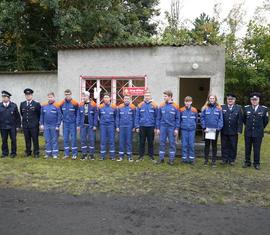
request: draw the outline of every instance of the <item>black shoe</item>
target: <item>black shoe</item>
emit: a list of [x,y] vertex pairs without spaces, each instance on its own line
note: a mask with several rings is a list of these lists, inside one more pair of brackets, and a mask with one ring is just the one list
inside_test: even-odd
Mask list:
[[145,159],[141,156],[135,161],[138,162],[143,161]]
[[150,159],[151,161],[155,162],[155,161],[154,157],[150,157]]
[[173,160],[169,160],[167,163],[171,166],[174,165],[174,161]]
[[228,162],[229,161],[223,160],[221,163],[221,165],[226,165]]
[[204,162],[204,166],[208,166],[208,160],[205,160]]
[[25,153],[24,156],[25,157],[27,158],[31,156],[31,153]]
[[260,165],[256,164],[258,165],[254,165],[254,167],[256,170],[260,170]]
[[34,158],[38,159],[40,157],[39,154],[35,154],[37,155],[34,155]]
[[15,158],[16,156],[16,154],[11,154],[10,156],[11,158]]
[[87,159],[87,155],[85,154],[83,154],[81,158],[81,160],[86,160]]
[[251,167],[251,163],[244,162],[243,166],[241,167],[246,168]]
[[155,164],[164,164],[165,163],[164,159],[159,159],[158,162],[157,160]]
[[95,160],[94,156],[92,154],[89,158],[89,160]]
[[236,164],[232,161],[231,160],[228,164],[231,166],[234,166]]
[[6,155],[1,155],[1,158],[6,158],[8,156]]
[[217,166],[215,161],[212,161],[211,166],[213,167],[217,167]]

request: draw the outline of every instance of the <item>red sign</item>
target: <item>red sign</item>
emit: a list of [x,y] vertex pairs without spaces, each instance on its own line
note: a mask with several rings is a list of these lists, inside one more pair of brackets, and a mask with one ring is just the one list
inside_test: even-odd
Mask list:
[[132,96],[144,96],[145,91],[145,87],[125,87],[123,90],[124,95],[127,95],[125,94]]

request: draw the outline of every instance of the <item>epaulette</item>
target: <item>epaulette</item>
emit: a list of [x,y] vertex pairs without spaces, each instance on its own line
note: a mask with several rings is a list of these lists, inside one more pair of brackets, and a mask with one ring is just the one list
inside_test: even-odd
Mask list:
[[178,111],[179,109],[179,105],[174,102],[172,103],[173,107],[175,107]]
[[145,102],[143,100],[142,102],[138,104],[138,108],[142,108],[141,107]]
[[41,106],[45,106],[48,105],[48,101],[41,103]]
[[98,106],[99,109],[104,107],[106,105],[103,103]]
[[56,108],[60,108],[60,106],[59,102],[54,102],[53,104]]
[[182,107],[180,108],[180,112],[184,112],[186,109],[185,105],[184,107]]
[[113,108],[116,109],[117,107],[117,105],[116,104],[112,104],[110,105],[112,109]]
[[197,113],[198,112],[196,108],[195,107],[191,107],[191,111]]
[[165,106],[165,104],[167,103],[164,102],[160,103],[159,108],[160,106],[160,108]]
[[118,108],[123,108],[125,106],[123,102],[122,104],[119,105]]
[[71,103],[75,106],[78,106],[79,104],[75,99],[71,99]]
[[129,106],[131,109],[136,109],[136,106],[135,105],[131,103]]
[[158,108],[158,104],[156,102],[152,101],[151,103],[154,108]]
[[62,106],[65,102],[64,98],[63,101],[62,99],[59,103],[58,101],[59,106]]
[[91,100],[91,105],[92,107],[96,107],[97,106],[96,102],[92,101]]

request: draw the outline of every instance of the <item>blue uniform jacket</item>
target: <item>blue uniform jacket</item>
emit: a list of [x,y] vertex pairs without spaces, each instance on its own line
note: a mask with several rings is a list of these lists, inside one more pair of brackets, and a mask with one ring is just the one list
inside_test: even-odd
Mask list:
[[179,107],[176,103],[172,102],[166,103],[165,102],[161,104],[158,110],[157,125],[156,123],[157,129],[160,129],[160,126],[169,127],[174,127],[175,129],[179,129],[180,125],[180,114]]
[[237,135],[238,133],[242,133],[243,125],[243,118],[242,109],[240,105],[234,105],[231,111],[228,106],[229,105],[222,105],[223,119],[223,123],[222,134],[227,135]]
[[117,106],[114,104],[106,104],[102,103],[104,104],[99,105],[98,112],[99,121],[100,125],[112,126],[116,127],[116,122]]
[[138,106],[136,113],[135,123],[135,127],[138,128],[141,126],[146,127],[156,127],[156,121],[158,113],[158,107],[156,103],[152,101],[148,102],[142,101]]
[[1,101],[0,106],[0,129],[7,129],[16,128],[20,128],[21,124],[21,120],[17,105],[15,103],[11,102],[9,103],[8,107],[5,107]]
[[120,106],[119,104],[117,111],[116,126],[117,128],[122,127],[129,127],[134,128],[135,126],[135,121],[136,107],[132,104],[121,104]]
[[[88,117],[89,127],[97,127],[98,115],[96,102],[92,101],[88,104]],[[82,127],[84,126],[85,110],[85,103],[83,102],[82,101],[79,105],[77,116],[77,126]]]
[[197,125],[198,113],[196,108],[192,107],[189,108],[183,107],[180,110],[180,128],[183,130],[190,130],[188,131],[196,130]]
[[76,123],[77,119],[78,102],[77,101],[73,99],[70,101],[68,101],[64,99],[59,104],[63,117],[63,122],[70,123]]
[[260,137],[260,138],[264,136],[264,129],[267,125],[269,120],[268,113],[268,108],[264,106],[258,106],[257,110],[256,111],[251,107],[253,106],[249,105],[244,107],[244,116],[243,121],[245,125],[245,136],[252,137]]
[[207,128],[211,128],[219,130],[221,130],[223,126],[223,119],[222,108],[215,105],[207,107],[201,111],[201,125],[203,129]]
[[42,104],[41,108],[40,123],[42,125],[46,128],[59,128],[61,124],[62,118],[62,114],[58,104],[55,103],[57,102],[51,103],[45,102],[47,103]]

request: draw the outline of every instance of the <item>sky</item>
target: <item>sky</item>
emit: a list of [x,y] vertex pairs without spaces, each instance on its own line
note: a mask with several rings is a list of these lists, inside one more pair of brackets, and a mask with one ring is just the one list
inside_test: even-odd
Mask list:
[[[254,17],[254,12],[257,6],[262,5],[263,0],[223,0],[225,1],[217,0],[180,0],[180,5],[182,6],[180,10],[180,15],[182,19],[188,19],[192,21],[202,13],[204,12],[209,15],[213,17],[213,8],[215,3],[221,3],[221,18],[225,18],[234,5],[243,2],[244,6],[243,8],[246,13],[244,18],[244,22],[248,23],[247,22]],[[165,16],[164,11],[170,11],[171,0],[160,0],[160,4],[161,14],[157,20],[161,21],[160,25],[162,29],[166,26],[165,21]],[[240,35],[245,33],[245,27],[241,30],[243,31],[239,32]],[[270,15],[269,18],[270,20]]]

